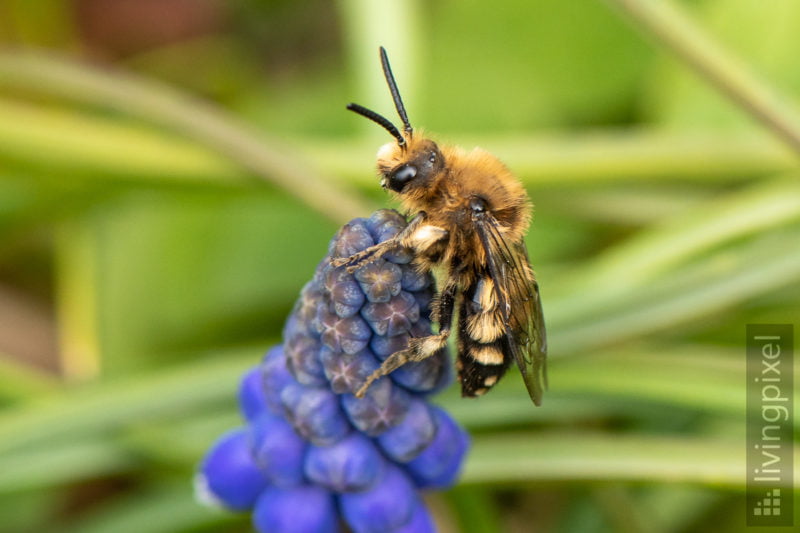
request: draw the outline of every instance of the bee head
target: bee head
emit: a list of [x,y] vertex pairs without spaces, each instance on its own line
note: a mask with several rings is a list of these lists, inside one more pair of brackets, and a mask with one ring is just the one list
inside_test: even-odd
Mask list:
[[377,155],[378,170],[381,176],[381,186],[399,194],[405,194],[415,190],[427,188],[433,179],[444,167],[444,158],[436,143],[429,139],[408,137],[403,147],[393,143],[388,143],[380,148]]
[[380,47],[380,56],[384,74],[397,111],[404,127],[403,133],[389,120],[376,112],[354,103],[349,104],[346,108],[375,122],[384,128],[396,139],[396,143],[385,144],[378,152],[378,167],[382,177],[380,185],[398,193],[403,194],[413,189],[427,185],[431,177],[443,167],[443,158],[436,144],[425,138],[414,139],[413,131],[391,70],[385,49]]

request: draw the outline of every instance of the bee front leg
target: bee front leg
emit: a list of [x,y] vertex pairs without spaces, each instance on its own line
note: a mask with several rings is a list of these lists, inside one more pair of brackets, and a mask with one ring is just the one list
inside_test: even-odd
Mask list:
[[360,267],[375,261],[382,257],[386,253],[398,246],[398,242],[393,238],[376,245],[374,245],[348,257],[331,259],[331,265],[338,268],[346,265],[346,271],[351,274],[356,271]]
[[438,334],[417,338],[410,339],[408,348],[391,354],[365,381],[361,387],[354,393],[356,397],[363,398],[371,384],[376,380],[389,374],[407,363],[421,361],[434,355],[446,347],[450,332],[458,285],[456,276],[451,275],[448,279],[437,300],[438,305],[434,314],[441,329]]
[[442,238],[447,234],[446,230],[433,226],[425,225],[426,215],[423,211],[417,213],[405,228],[392,238],[367,248],[348,257],[332,259],[331,263],[335,268],[345,266],[348,273],[352,273],[360,267],[377,260],[385,254],[399,247],[412,248],[415,252],[420,250],[420,245],[428,246],[434,242]]

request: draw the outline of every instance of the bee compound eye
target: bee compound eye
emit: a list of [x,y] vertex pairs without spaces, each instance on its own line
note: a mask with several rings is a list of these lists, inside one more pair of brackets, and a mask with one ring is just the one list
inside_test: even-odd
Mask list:
[[430,163],[435,163],[436,159],[436,153],[432,151],[428,159]]
[[394,173],[393,177],[393,181],[400,183],[405,183],[410,180],[414,178],[417,174],[417,168],[411,165],[403,165]]
[[418,170],[415,166],[407,164],[398,168],[388,176],[388,180],[387,187],[392,190],[400,193],[410,181],[417,176]]

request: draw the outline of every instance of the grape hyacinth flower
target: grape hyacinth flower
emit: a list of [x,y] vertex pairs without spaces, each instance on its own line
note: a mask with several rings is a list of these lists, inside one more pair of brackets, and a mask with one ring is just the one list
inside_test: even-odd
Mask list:
[[378,210],[368,219],[356,219],[345,225],[330,243],[328,253],[317,268],[312,280],[306,285],[285,326],[282,345],[270,349],[259,366],[246,373],[241,382],[238,400],[247,425],[223,435],[205,456],[195,480],[199,498],[235,511],[251,512],[255,528],[261,533],[288,533],[352,531],[356,533],[422,533],[435,531],[433,521],[421,498],[420,489],[445,489],[455,482],[469,444],[465,431],[442,409],[428,402],[428,396],[444,387],[452,377],[446,350],[420,362],[411,363],[374,382],[361,400],[353,394],[365,380],[390,354],[407,346],[408,338],[429,335],[433,280],[431,274],[420,274],[411,264],[411,252],[399,249],[350,273],[330,265],[331,258],[346,257],[394,236],[406,226],[406,220],[394,210]]

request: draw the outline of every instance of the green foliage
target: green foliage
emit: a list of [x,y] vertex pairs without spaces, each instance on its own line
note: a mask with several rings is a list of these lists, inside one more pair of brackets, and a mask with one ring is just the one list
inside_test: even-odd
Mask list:
[[[537,208],[527,243],[541,284],[550,341],[550,388],[543,407],[534,410],[516,373],[477,403],[461,399],[453,386],[439,400],[474,433],[474,446],[460,487],[433,501],[441,526],[464,531],[704,531],[716,526],[744,532],[744,327],[751,322],[791,322],[800,316],[800,193],[797,156],[682,64],[651,46],[607,6],[592,0],[512,2],[488,9],[481,2],[386,2],[384,8],[363,0],[299,3],[244,0],[228,3],[206,34],[121,52],[93,45],[111,69],[72,59],[84,38],[80,17],[56,1],[9,2],[0,27],[2,43],[51,48],[45,55],[6,47],[0,54],[0,473],[0,524],[9,531],[123,532],[248,531],[246,520],[205,510],[191,499],[192,468],[219,432],[236,425],[236,380],[279,338],[283,320],[340,221],[386,203],[374,178],[374,151],[386,134],[351,117],[342,107],[351,99],[391,114],[375,51],[387,44],[413,122],[458,145],[481,145],[500,156],[522,178]],[[796,1],[717,0],[685,3],[692,17],[790,105],[800,94],[795,61],[800,44]]]

